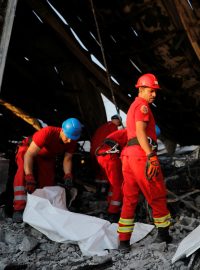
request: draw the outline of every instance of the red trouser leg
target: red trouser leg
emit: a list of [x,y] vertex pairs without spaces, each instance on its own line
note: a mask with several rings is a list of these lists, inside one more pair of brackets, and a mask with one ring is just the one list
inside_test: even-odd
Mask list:
[[146,157],[142,158],[136,158],[132,156],[131,155],[128,159],[129,163],[129,167],[132,164],[135,164],[135,166],[133,165],[131,167],[133,174],[134,175],[139,187],[146,199],[149,205],[151,206],[153,214],[153,217],[157,218],[162,217],[169,214],[169,211],[167,207],[166,192],[166,190],[162,173],[161,168],[159,173],[158,176],[153,177],[151,181],[147,180],[144,171],[144,169],[146,165]]
[[118,155],[112,154],[104,156],[99,156],[98,159],[99,164],[100,164],[105,171],[107,175],[111,187],[110,191],[113,192],[109,198],[109,205],[108,212],[111,213],[118,213],[120,210],[122,198],[122,193],[121,188],[123,180],[122,170],[122,166],[121,161]]
[[[20,146],[17,153],[16,157],[16,161],[18,168],[14,178],[14,209],[15,211],[22,210],[25,208],[27,197],[25,190],[24,183],[24,155],[26,152],[28,147],[26,146]],[[38,188],[42,188],[45,186],[53,186],[54,184],[55,168],[55,161],[52,159],[46,159],[42,157],[38,156],[37,157],[34,164],[34,175],[36,179]],[[35,171],[37,172],[35,175]]]
[[53,159],[40,157],[38,154],[36,161],[36,165],[37,177],[38,187],[41,188],[45,187],[46,186],[51,186],[55,185],[55,160]]
[[[161,170],[158,176],[149,181],[146,179],[144,171],[146,163],[146,157],[137,158],[133,156],[123,157],[123,164],[124,186],[124,190],[123,188],[124,196],[123,205],[122,209],[121,216],[119,223],[119,229],[118,228],[119,236],[120,240],[127,240],[131,235],[131,227],[133,230],[133,220],[136,206],[138,201],[139,191],[141,190],[145,197],[149,205],[151,206],[154,220],[155,221],[162,227],[169,226],[169,220],[170,216],[166,201],[166,191],[164,183],[163,176]],[[120,227],[124,227],[123,226],[127,227],[127,230]]]
[[14,184],[13,182],[14,190],[14,200],[13,204],[15,212],[16,211],[23,210],[25,207],[27,198],[24,185],[24,154],[25,154],[28,147],[24,146],[20,146],[18,149],[18,151],[16,157],[16,162],[18,167],[14,178]]
[[130,240],[131,236],[134,226],[134,217],[135,211],[139,198],[140,190],[138,185],[136,181],[135,180],[134,176],[130,167],[126,156],[124,156],[123,159],[123,164],[122,168],[124,180],[123,185],[123,201],[121,213],[118,230],[119,236],[120,241],[129,240]]
[[143,172],[143,168],[145,167],[146,163],[146,157],[142,159],[142,158],[138,159],[131,156],[129,159],[130,164],[134,163],[135,161],[138,166],[139,170],[138,171],[138,175],[137,179],[139,179],[138,184],[148,203],[152,210],[153,217],[155,226],[158,227],[168,227],[170,224],[171,215],[167,207],[167,204],[166,189],[162,172],[161,167],[160,168],[159,174],[151,179],[150,181],[146,179],[146,178]]

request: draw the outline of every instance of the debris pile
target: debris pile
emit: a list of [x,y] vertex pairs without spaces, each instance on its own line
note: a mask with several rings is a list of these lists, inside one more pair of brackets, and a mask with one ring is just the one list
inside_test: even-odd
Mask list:
[[[117,250],[110,250],[107,256],[84,256],[81,252],[76,242],[59,243],[49,240],[46,236],[25,223],[19,224],[13,223],[11,218],[7,217],[2,218],[0,222],[0,270],[9,269],[25,269],[32,270],[37,269],[48,270],[71,269],[69,270],[98,269],[109,269],[128,270],[132,269],[143,270],[155,269],[164,270],[185,270],[192,269],[196,270],[200,268],[200,254],[198,249],[188,258],[183,257],[172,264],[172,259],[177,250],[181,241],[200,225],[200,212],[199,214],[200,198],[199,188],[200,182],[200,174],[196,173],[200,170],[199,157],[193,151],[188,154],[182,153],[176,156],[163,158],[161,154],[161,162],[164,168],[166,176],[166,182],[168,190],[168,202],[170,209],[173,213],[173,223],[170,229],[170,233],[173,237],[172,243],[167,245],[163,243],[158,244],[152,243],[156,236],[156,228],[142,240],[132,246],[130,252],[125,254],[121,253]],[[105,218],[106,201],[97,202],[94,193],[85,189],[81,194],[80,200],[82,204],[78,203],[80,212],[89,215]],[[147,219],[139,221],[145,223]],[[139,215],[141,219],[144,215]]]
[[117,250],[110,250],[107,256],[83,256],[76,242],[61,243],[57,243],[50,240],[44,235],[25,223],[19,224],[12,223],[12,219],[8,218],[1,221],[0,244],[0,269],[27,269],[31,270],[38,269],[47,270],[54,269],[58,270],[65,269],[77,270],[86,269],[135,269],[139,270],[150,269],[176,269],[187,270],[191,258],[180,260],[172,264],[171,260],[174,255],[181,240],[199,224],[199,219],[181,216],[173,225],[170,232],[173,237],[173,242],[167,246],[165,243],[156,244],[152,242],[156,236],[156,230],[154,230],[144,239],[133,245],[130,253],[122,254]]

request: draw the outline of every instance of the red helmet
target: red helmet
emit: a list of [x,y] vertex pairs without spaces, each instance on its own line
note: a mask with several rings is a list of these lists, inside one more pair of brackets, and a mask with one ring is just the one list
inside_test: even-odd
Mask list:
[[145,87],[149,87],[153,89],[159,89],[160,87],[158,83],[158,81],[156,77],[152,74],[148,73],[149,74],[145,74],[140,77],[139,78],[136,85],[134,86],[137,88],[147,86]]

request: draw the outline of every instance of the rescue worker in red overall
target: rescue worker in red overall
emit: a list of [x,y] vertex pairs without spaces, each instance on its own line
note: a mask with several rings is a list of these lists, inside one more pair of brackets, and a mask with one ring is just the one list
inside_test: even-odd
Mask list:
[[149,205],[152,209],[152,212],[154,223],[158,230],[158,234],[155,242],[164,242],[169,243],[172,239],[169,233],[169,229],[171,216],[167,207],[166,194],[166,190],[160,164],[156,152],[156,139],[155,121],[149,105],[154,102],[157,90],[160,88],[156,77],[152,74],[144,74],[137,80],[136,88],[139,88],[139,92],[137,97],[128,110],[126,123],[128,142],[123,152],[122,169],[124,178],[123,191],[123,203],[118,229],[120,243],[118,248],[123,251],[127,251],[130,250],[130,240],[132,232],[134,233],[134,214],[138,201],[140,192],[142,192]]
[[108,135],[101,145],[97,148],[96,152],[97,160],[100,165],[105,172],[108,178],[110,186],[107,199],[108,201],[108,219],[111,223],[114,222],[118,222],[120,215],[122,199],[122,186],[123,180],[122,169],[122,165],[120,157],[120,154],[123,148],[127,143],[127,133],[126,129],[121,129],[116,131],[115,131]]
[[97,194],[100,198],[106,194],[106,190],[109,185],[109,183],[106,175],[104,171],[105,170],[102,170],[97,161],[95,153],[96,150],[100,145],[105,138],[111,133],[117,130],[118,130],[118,128],[121,124],[121,117],[118,115],[112,115],[111,120],[104,124],[99,127],[95,132],[91,139],[91,144],[90,153],[93,165],[93,167],[95,175],[95,182],[97,189]]
[[45,127],[34,133],[32,137],[29,137],[23,140],[18,149],[16,156],[16,161],[18,168],[14,178],[14,206],[13,221],[18,223],[22,222],[23,211],[26,205],[27,193],[32,193],[37,188],[42,188],[46,186],[51,186],[55,185],[55,164],[57,154],[64,154],[63,165],[64,176],[63,180],[65,186],[69,188],[73,186],[72,165],[72,155],[76,149],[78,140],[81,134],[82,126],[78,119],[74,118],[69,118],[62,123],[62,128],[50,126]]

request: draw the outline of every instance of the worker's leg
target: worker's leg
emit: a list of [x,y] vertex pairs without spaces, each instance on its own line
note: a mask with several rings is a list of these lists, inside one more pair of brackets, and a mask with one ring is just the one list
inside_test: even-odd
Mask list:
[[122,166],[121,161],[118,156],[114,154],[115,155],[108,155],[108,160],[105,160],[105,165],[104,167],[106,171],[108,178],[109,181],[112,188],[112,193],[111,198],[109,203],[108,212],[111,213],[119,213],[121,208],[122,196],[122,185],[123,179],[122,170]]
[[[169,224],[169,219],[170,215],[169,211],[167,207],[166,192],[166,190],[162,173],[160,168],[160,171],[158,175],[158,176],[153,177],[150,181],[146,178],[144,170],[146,163],[146,157],[142,158],[141,157],[139,161],[134,157],[130,157],[130,161],[133,163],[137,162],[137,169],[136,171],[134,166],[133,168],[133,172],[136,176],[136,180],[138,184],[148,203],[152,209],[152,212],[154,220],[158,219],[158,223],[154,225],[163,226],[161,227],[168,226]],[[164,221],[159,221],[159,219],[163,220]]]
[[24,146],[20,146],[18,149],[16,156],[17,170],[14,179],[14,184],[13,182],[14,188],[14,200],[13,204],[14,208],[14,211],[19,211],[24,210],[26,204],[27,196],[25,191],[24,178],[24,155],[26,152],[28,147]]
[[[164,181],[161,169],[161,167],[158,175],[153,177],[151,180],[147,180],[145,175],[144,173],[144,169],[146,162],[146,157],[140,159],[140,162],[138,162],[138,167],[136,172],[135,170],[135,174],[138,174],[136,178],[139,186],[152,210],[153,217],[155,226],[158,228],[158,235],[156,241],[157,242],[162,242],[164,241],[168,243],[172,242],[172,238],[169,234],[169,229],[171,217],[170,213],[167,207],[166,192],[165,184]],[[135,158],[131,158],[132,162],[136,162]]]
[[131,166],[130,167],[129,157],[125,156],[123,158],[123,163],[122,168],[124,180],[123,185],[123,201],[121,213],[118,230],[120,243],[122,241],[129,241],[134,227],[134,219],[135,211],[139,198],[140,189],[136,181],[135,180],[135,176],[132,171],[132,166],[136,167],[137,169],[137,164],[131,164]]

